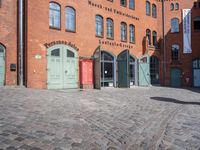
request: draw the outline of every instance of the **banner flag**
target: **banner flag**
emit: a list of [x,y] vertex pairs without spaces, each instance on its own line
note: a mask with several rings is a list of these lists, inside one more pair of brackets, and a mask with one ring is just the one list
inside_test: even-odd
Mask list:
[[187,54],[188,53],[192,53],[191,40],[191,9],[183,9],[183,53]]

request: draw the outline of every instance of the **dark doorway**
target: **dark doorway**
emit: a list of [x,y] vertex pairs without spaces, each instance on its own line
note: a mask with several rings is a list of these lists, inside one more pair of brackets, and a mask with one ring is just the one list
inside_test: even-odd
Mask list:
[[152,56],[151,58],[150,56],[150,75],[151,83],[152,85],[156,85],[160,84],[159,77],[159,61],[157,57],[156,56]]
[[114,57],[110,54],[104,51],[102,51],[101,54],[101,86],[104,87],[113,87],[114,85]]

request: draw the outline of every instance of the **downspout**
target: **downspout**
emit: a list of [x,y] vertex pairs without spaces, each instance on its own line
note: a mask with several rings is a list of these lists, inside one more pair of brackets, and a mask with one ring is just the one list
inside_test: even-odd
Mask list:
[[23,86],[24,84],[24,60],[23,62],[24,56],[24,0],[18,0],[18,84],[19,86]]
[[166,85],[166,47],[165,44],[166,46],[165,35],[165,7],[164,2],[166,1],[162,0],[162,27],[163,41],[163,70],[164,68],[163,75],[163,84]]

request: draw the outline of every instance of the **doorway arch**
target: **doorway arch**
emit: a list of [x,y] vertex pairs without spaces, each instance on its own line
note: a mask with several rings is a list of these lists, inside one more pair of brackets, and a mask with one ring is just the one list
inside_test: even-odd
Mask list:
[[1,43],[0,45],[0,86],[3,86],[5,83],[5,48]]
[[73,48],[69,46],[60,44],[52,46],[48,49],[47,62],[47,72],[48,70],[47,77],[47,88],[50,89],[63,89],[74,88],[78,88],[78,55],[77,51]]

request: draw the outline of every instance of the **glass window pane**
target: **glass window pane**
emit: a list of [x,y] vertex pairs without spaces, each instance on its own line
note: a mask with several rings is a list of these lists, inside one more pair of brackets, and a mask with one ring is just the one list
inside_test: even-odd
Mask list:
[[129,8],[131,9],[135,9],[135,0],[129,0]]
[[75,31],[75,10],[74,9],[70,7],[66,7],[66,29],[71,31]]
[[56,49],[54,50],[51,51],[51,56],[60,56],[60,49]]
[[68,50],[67,51],[67,57],[75,57],[75,55],[72,51]]
[[103,18],[101,16],[97,15],[96,18],[96,35],[99,36],[103,36]]
[[4,53],[4,48],[1,44],[0,47],[0,53]]
[[109,38],[113,38],[113,23],[112,19],[107,19],[107,37]]
[[60,6],[58,4],[51,2],[49,5],[49,10],[50,8],[49,13],[49,24],[51,27],[55,27],[60,28]]

